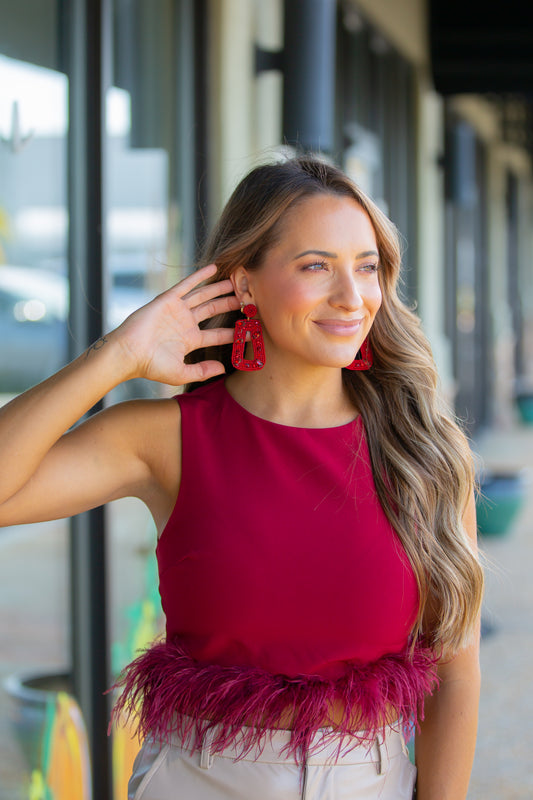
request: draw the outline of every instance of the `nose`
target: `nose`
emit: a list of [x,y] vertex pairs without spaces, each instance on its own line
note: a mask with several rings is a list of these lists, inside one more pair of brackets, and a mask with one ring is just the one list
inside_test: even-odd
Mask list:
[[357,277],[353,272],[351,267],[349,271],[338,273],[336,279],[335,287],[331,297],[332,304],[336,307],[352,311],[359,309],[364,303]]

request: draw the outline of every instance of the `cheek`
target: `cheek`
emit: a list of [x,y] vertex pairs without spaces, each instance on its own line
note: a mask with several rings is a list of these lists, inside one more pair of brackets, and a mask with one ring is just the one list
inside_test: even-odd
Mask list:
[[314,306],[316,299],[314,293],[310,291],[309,287],[297,282],[280,282],[270,290],[265,298],[268,309],[265,306],[265,311],[270,316],[299,314],[306,311]]
[[367,302],[372,308],[374,315],[378,311],[381,306],[382,302],[382,294],[380,286],[377,284],[373,291],[369,293]]
[[300,284],[295,284],[287,288],[284,300],[284,305],[286,306],[287,310],[294,309],[295,312],[300,311],[304,311],[315,306],[317,302],[317,292],[312,290],[312,287]]

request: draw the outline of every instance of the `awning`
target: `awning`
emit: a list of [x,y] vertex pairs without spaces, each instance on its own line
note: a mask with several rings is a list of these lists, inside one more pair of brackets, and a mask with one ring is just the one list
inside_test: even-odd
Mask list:
[[500,4],[485,3],[481,5],[455,0],[428,0],[429,43],[431,66],[435,90],[444,95],[470,93],[523,93],[533,95],[533,5],[523,0],[509,0]]

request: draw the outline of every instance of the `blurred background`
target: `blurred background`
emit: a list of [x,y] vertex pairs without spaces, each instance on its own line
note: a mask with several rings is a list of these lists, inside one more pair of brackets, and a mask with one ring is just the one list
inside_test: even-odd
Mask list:
[[[51,374],[139,306],[193,269],[198,248],[236,182],[256,163],[297,151],[319,152],[350,174],[397,224],[404,240],[403,294],[417,308],[434,351],[444,394],[466,427],[478,462],[482,495],[479,500],[480,540],[490,565],[484,613],[482,652],[484,675],[479,744],[469,798],[533,798],[530,758],[533,710],[529,691],[533,638],[533,597],[530,589],[533,443],[533,21],[528,3],[515,0],[489,8],[450,0],[19,0],[0,0],[0,402]],[[118,800],[126,797],[125,782],[138,743],[117,730],[107,738],[110,697],[104,693],[122,666],[162,628],[154,558],[155,530],[142,504],[127,499],[74,519],[0,530],[0,800]],[[133,396],[156,396],[169,390],[137,381],[120,388],[105,403]]]

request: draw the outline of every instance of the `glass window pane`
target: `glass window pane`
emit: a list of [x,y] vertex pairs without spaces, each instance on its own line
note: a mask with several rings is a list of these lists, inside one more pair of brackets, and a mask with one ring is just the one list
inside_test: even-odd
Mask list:
[[[0,404],[57,370],[67,359],[68,286],[66,264],[68,218],[66,202],[67,78],[57,69],[56,4],[48,1],[37,4],[23,0],[16,3],[1,2],[2,40],[0,47],[0,358]],[[27,800],[40,782],[45,786],[52,763],[43,754],[42,741],[52,733],[48,724],[56,715],[47,702],[51,695],[42,692],[54,675],[54,688],[67,686],[62,677],[68,670],[68,526],[64,520],[38,525],[24,525],[0,529],[0,794],[0,800]]]
[[[113,85],[107,93],[105,198],[106,218],[106,248],[107,330],[115,327],[130,313],[172,284],[189,268],[180,263],[180,239],[184,219],[180,200],[184,190],[180,174],[178,118],[182,126],[186,125],[186,114],[179,112],[178,63],[179,3],[160,3],[156,15],[149,1],[130,4],[115,2],[115,12]],[[157,534],[150,513],[137,499],[125,499],[114,503],[108,508],[111,663],[114,676],[163,630],[155,554]],[[124,797],[131,767],[139,745],[129,732],[119,728],[114,730],[114,759],[115,798]],[[112,403],[131,397],[158,397],[175,391],[146,381],[131,381],[112,392],[107,401]],[[193,157],[189,143],[189,158]]]
[[18,392],[43,379],[65,363],[67,356],[67,337],[68,291],[66,269],[67,226],[65,165],[67,89],[67,78],[57,71],[4,56],[0,53],[0,134],[2,138],[0,151],[0,299],[0,392],[6,394]]

